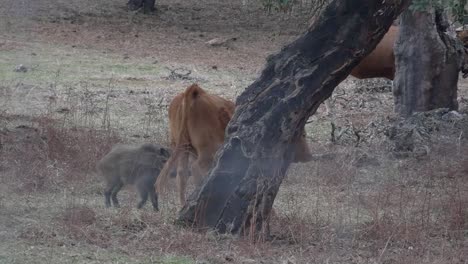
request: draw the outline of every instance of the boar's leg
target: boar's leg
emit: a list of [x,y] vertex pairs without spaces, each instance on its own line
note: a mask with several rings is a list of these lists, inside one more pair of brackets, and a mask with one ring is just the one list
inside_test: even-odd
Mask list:
[[[140,209],[144,206],[148,198],[148,194],[154,193],[155,192],[154,188],[155,180],[155,175],[158,175],[149,170],[145,170],[142,176],[139,181],[138,181],[136,186],[142,200],[138,203],[137,207]],[[153,198],[151,195],[151,198],[150,198],[153,204]]]
[[118,208],[119,207],[120,207],[117,197],[118,192],[120,191],[123,186],[123,183],[119,181],[114,187],[112,190],[112,192],[111,196],[114,207]]
[[111,194],[113,187],[112,185],[111,187],[107,188],[104,194],[105,198],[105,205],[107,208],[111,207]]
[[[120,180],[118,178],[114,178],[113,180],[107,182],[107,186],[105,190],[104,197],[105,195],[105,205],[107,208],[111,207],[111,195],[113,200],[114,199],[114,195],[113,193],[117,186],[121,184]],[[115,201],[114,204],[115,206]],[[118,190],[117,191],[118,193]],[[117,203],[118,205],[118,202]]]
[[140,192],[141,201],[138,203],[137,208],[140,209],[144,206],[148,198],[148,190],[146,188],[142,188],[141,190],[140,188],[139,194]]

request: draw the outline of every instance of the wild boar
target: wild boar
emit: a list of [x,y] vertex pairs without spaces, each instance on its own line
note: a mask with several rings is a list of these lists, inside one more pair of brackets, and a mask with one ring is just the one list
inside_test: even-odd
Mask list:
[[170,150],[160,145],[146,143],[138,146],[124,145],[118,145],[112,148],[112,150],[99,161],[97,165],[97,171],[104,179],[106,183],[105,196],[105,203],[106,207],[111,207],[111,197],[114,207],[119,207],[117,195],[123,186],[128,185],[135,185],[141,197],[141,201],[138,203],[137,208],[142,208],[146,202],[149,194],[154,210],[158,211],[158,198],[154,188],[155,181],[163,166],[170,156]]

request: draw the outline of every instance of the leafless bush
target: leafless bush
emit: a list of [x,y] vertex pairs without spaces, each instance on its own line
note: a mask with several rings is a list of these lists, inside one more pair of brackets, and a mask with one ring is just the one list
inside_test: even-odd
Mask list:
[[[58,119],[51,110],[47,113],[33,118],[13,116],[5,112],[1,115],[2,125],[2,132],[0,136],[1,148],[1,161],[4,166],[12,169],[9,174],[16,185],[17,190],[27,192],[45,190],[49,187],[70,179],[81,180],[93,170],[96,163],[114,144],[121,141],[118,135],[109,127],[105,129],[96,129],[92,127],[81,127],[73,123],[73,119],[64,118]],[[79,109],[74,108],[67,111],[67,115],[77,117]],[[55,104],[56,100],[50,100],[50,105]]]
[[114,132],[89,128],[69,127],[62,126],[56,121],[45,117],[36,119],[41,133],[45,139],[47,147],[47,157],[56,164],[59,164],[65,168],[74,171],[89,172],[93,170],[97,161],[109,151],[115,143],[121,142],[119,138]]
[[73,244],[77,241],[81,241],[104,248],[110,247],[111,239],[109,232],[99,226],[99,222],[97,214],[93,209],[86,205],[69,204],[64,211],[60,212],[55,218],[60,225],[61,229],[59,229],[62,235],[66,237],[65,241],[74,241]]
[[51,179],[47,177],[50,165],[46,154],[46,144],[40,134],[38,129],[27,125],[22,125],[9,129],[5,129],[1,135],[1,160],[3,165],[8,168],[13,168],[10,172],[8,180],[17,183],[15,190],[28,192],[42,190],[51,183]]

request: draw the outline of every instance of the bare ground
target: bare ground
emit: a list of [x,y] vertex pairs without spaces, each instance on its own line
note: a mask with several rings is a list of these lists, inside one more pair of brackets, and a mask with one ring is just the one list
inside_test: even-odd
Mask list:
[[[0,263],[468,263],[468,171],[466,129],[434,133],[432,141],[421,144],[425,154],[399,158],[394,156],[382,130],[393,119],[391,90],[384,80],[363,81],[348,78],[334,94],[334,116],[328,118],[322,108],[307,126],[310,144],[317,158],[308,164],[292,166],[275,202],[278,215],[272,221],[273,241],[260,242],[210,233],[198,233],[172,225],[178,206],[173,192],[161,198],[161,213],[154,213],[149,209],[135,210],[136,195],[130,187],[121,193],[122,209],[104,209],[102,185],[93,170],[95,162],[115,143],[149,141],[167,143],[167,106],[172,97],[194,81],[211,92],[233,100],[254,80],[266,57],[299,34],[306,26],[310,16],[306,5],[290,14],[267,14],[254,2],[204,1],[158,1],[158,12],[154,15],[131,14],[124,9],[124,1],[6,0],[0,6],[0,152]],[[466,113],[468,93],[466,82],[461,80],[459,99],[462,113]],[[205,42],[214,38],[235,38],[222,47],[211,47]],[[330,143],[330,123],[333,119],[337,126],[336,143]],[[20,63],[26,67],[27,72],[13,71]]]

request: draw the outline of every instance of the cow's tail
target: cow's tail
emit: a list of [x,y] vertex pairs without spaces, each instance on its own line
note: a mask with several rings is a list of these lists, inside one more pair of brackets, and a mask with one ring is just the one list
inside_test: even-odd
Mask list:
[[163,193],[167,185],[170,175],[170,173],[173,169],[177,163],[177,162],[184,150],[179,148],[175,148],[173,151],[171,156],[167,161],[163,167],[157,179],[155,184],[156,192],[159,194]]
[[179,132],[178,136],[174,140],[175,144],[174,146],[173,153],[165,164],[158,177],[156,183],[156,190],[158,193],[162,193],[167,185],[171,172],[174,168],[181,156],[181,155],[190,150],[190,141],[188,131],[188,116],[190,111],[193,106],[194,102],[200,95],[200,94],[205,93],[198,85],[192,84],[184,93],[184,95],[181,106],[182,108],[181,115],[182,125]]

